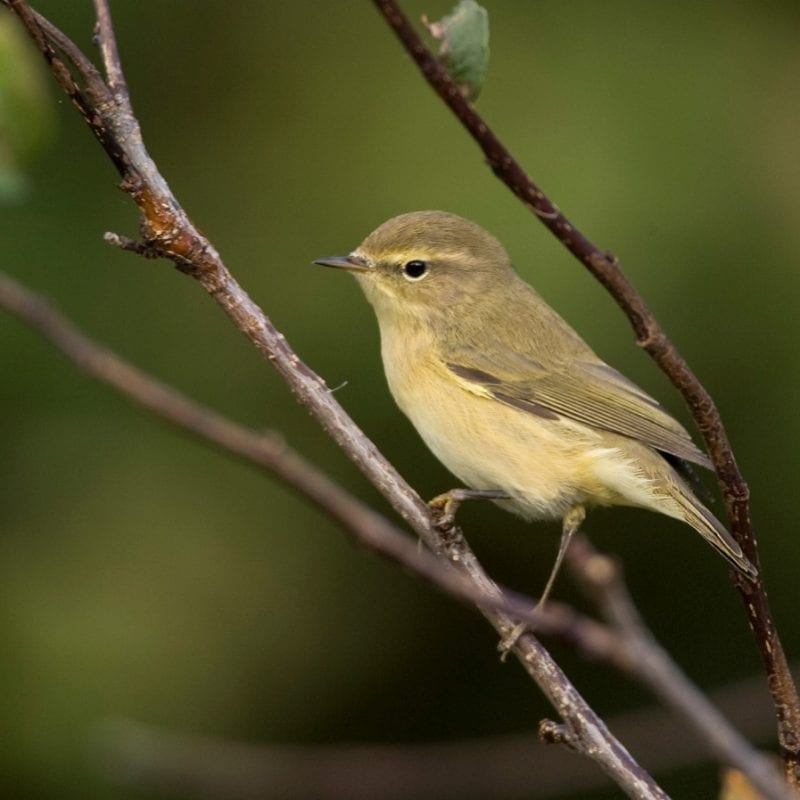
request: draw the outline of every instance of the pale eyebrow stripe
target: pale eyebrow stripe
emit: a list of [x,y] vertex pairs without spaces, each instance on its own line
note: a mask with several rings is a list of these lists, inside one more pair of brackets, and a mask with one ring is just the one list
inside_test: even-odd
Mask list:
[[[439,261],[463,261],[468,254],[464,251],[438,251],[434,254],[425,251],[415,250],[400,250],[380,253],[377,260],[380,261],[403,263],[407,261],[416,259],[428,261],[434,260]],[[359,257],[372,264],[377,259],[369,259],[360,249],[356,249],[349,255]]]

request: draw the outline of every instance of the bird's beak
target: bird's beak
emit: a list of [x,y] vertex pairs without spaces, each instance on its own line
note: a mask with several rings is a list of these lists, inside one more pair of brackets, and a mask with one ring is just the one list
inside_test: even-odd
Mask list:
[[342,269],[355,272],[362,272],[370,270],[370,266],[366,261],[359,257],[352,254],[347,256],[339,256],[325,257],[314,260],[314,264]]

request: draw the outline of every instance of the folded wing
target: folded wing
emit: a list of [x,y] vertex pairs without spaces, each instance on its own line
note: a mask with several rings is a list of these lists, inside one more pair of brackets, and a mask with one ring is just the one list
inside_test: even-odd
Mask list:
[[467,389],[539,416],[554,418],[560,416],[588,425],[638,440],[661,452],[708,468],[712,467],[710,459],[698,449],[683,426],[661,407],[659,403],[616,370],[601,361],[591,362],[572,361],[568,364],[543,365],[522,353],[507,352],[500,363],[494,359],[490,360],[475,349],[465,348],[451,355],[445,366],[458,377]]

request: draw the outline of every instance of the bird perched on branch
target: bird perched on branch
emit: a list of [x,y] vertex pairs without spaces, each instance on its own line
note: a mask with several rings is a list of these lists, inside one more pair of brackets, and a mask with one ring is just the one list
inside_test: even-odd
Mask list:
[[757,573],[729,532],[697,498],[674,466],[684,460],[710,469],[710,459],[695,446],[686,430],[659,403],[603,360],[514,270],[502,245],[479,225],[442,211],[419,211],[394,217],[377,228],[350,255],[317,259],[316,264],[348,270],[355,276],[378,317],[384,370],[393,397],[437,458],[478,496],[484,493],[505,507],[529,519],[562,519],[563,525],[559,554],[541,599],[547,597],[570,539],[583,521],[586,507],[623,505],[645,508],[681,520],[691,526],[740,572],[753,580]]

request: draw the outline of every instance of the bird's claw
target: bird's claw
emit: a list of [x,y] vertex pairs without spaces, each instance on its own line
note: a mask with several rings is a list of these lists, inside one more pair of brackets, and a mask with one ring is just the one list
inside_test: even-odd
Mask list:
[[527,624],[523,622],[514,626],[509,633],[502,638],[498,643],[497,648],[500,654],[500,658],[501,662],[505,662],[509,654],[516,644],[521,636],[528,630]]
[[435,526],[441,530],[448,530],[454,526],[457,511],[463,501],[471,499],[484,499],[495,500],[510,499],[509,495],[501,490],[478,490],[462,488],[457,488],[436,496],[427,503],[433,514]]

